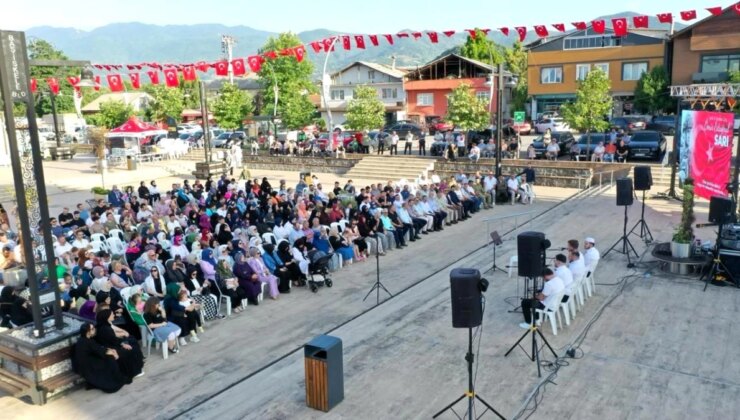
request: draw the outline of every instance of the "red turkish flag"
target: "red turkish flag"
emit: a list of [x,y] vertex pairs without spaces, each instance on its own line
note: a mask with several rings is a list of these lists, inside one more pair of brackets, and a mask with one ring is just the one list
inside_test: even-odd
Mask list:
[[422,33],[420,32],[413,32],[412,35],[415,39],[415,40],[420,38],[422,37]]
[[195,66],[200,72],[207,72],[210,68],[211,67],[207,62],[203,61],[200,61],[196,63]]
[[137,71],[133,73],[129,73],[130,81],[131,79],[132,88],[136,89],[140,89],[141,86],[140,81],[140,75]]
[[407,33],[398,33],[395,35],[399,38],[409,38],[410,35]]
[[216,76],[227,76],[228,74],[228,64],[227,60],[221,60],[214,63],[213,64],[214,69],[215,67],[215,72]]
[[293,53],[295,57],[297,62],[299,62],[299,63],[303,61],[306,53],[305,45],[301,45],[293,48]]
[[68,76],[67,79],[68,83],[73,87],[76,92],[78,92],[80,91],[80,87],[76,86],[79,81],[80,81],[80,77],[72,76]]
[[552,24],[553,27],[560,32],[565,32],[565,25],[562,23],[558,23],[556,24]]
[[521,27],[515,27],[516,30],[519,36],[519,41],[522,42],[523,42],[527,35],[527,28],[523,26]]
[[394,41],[393,40],[393,36],[390,34],[384,34],[383,36],[385,37],[390,45],[393,45]]
[[602,34],[605,32],[605,21],[602,19],[597,19],[599,20],[594,20],[590,23],[592,23],[592,27],[595,33]]
[[[231,61],[232,68],[234,76],[242,76],[247,73],[246,72],[246,67],[244,58],[236,58]],[[228,68],[227,70],[227,75],[228,73]]]
[[510,32],[508,27],[502,27],[498,29],[506,36],[510,36],[509,35]]
[[587,29],[587,25],[585,22],[581,21],[577,22],[572,22],[572,25],[578,30],[583,30]]
[[633,19],[633,23],[635,28],[648,28],[649,26],[649,20],[648,16],[634,16]]
[[183,79],[186,81],[195,81],[196,79],[196,73],[195,69],[192,65],[188,65],[188,66],[183,67],[182,71],[183,75]]
[[448,37],[450,37],[456,33],[457,32],[453,30],[450,30],[442,32]]
[[111,92],[120,92],[124,90],[124,87],[121,75],[119,74],[111,74],[106,76],[109,88],[110,88]]
[[427,34],[429,38],[431,43],[438,43],[438,35],[436,32],[430,31],[432,32],[427,32]]
[[543,38],[548,36],[550,34],[544,25],[535,25],[534,27],[535,31],[538,36]]
[[342,36],[342,43],[343,47],[345,50],[349,50],[351,49],[351,45],[349,36]]
[[476,37],[476,30],[474,29],[467,29],[466,31],[468,32],[471,39],[475,39]]
[[697,18],[697,15],[696,10],[688,10],[686,11],[681,11],[680,14],[682,20],[687,21],[693,20]]
[[368,36],[373,46],[377,46],[379,45],[378,36],[376,35],[370,35]]
[[733,7],[734,11],[739,15],[740,15],[740,3],[736,3]]
[[94,90],[99,92],[100,88],[101,79],[99,75],[95,75],[97,76],[94,76],[94,81],[95,83]]
[[47,84],[49,87],[52,94],[57,95],[58,95],[60,91],[60,87],[59,82],[57,78],[52,77],[47,79]]
[[327,38],[323,40],[322,41],[324,47],[324,51],[328,52],[330,51],[334,51],[334,43],[335,37],[330,37],[332,38]]
[[37,80],[34,78],[32,78],[30,82],[30,88],[32,93],[36,93],[38,89],[37,84]]
[[275,51],[267,51],[267,52],[263,54],[263,56],[269,58],[273,60],[277,58],[277,55]]
[[713,16],[717,16],[722,14],[722,7],[710,7],[705,9],[710,12]]
[[288,56],[294,56],[294,52],[292,48],[284,48],[286,49],[282,49],[279,54],[281,56],[287,57]]
[[179,87],[179,79],[177,69],[173,67],[170,67],[163,70],[165,78],[165,83],[167,87]]
[[613,18],[612,23],[614,34],[619,37],[626,36],[628,32],[628,26],[626,18]]
[[248,57],[247,61],[250,68],[253,72],[257,73],[261,70],[261,66],[264,61],[264,58],[258,55],[254,55],[249,57]]
[[660,23],[672,23],[673,21],[673,17],[671,13],[660,13],[656,15]]
[[357,48],[361,49],[365,49],[365,44],[364,35],[354,35],[355,43]]
[[322,51],[323,50],[323,46],[320,42],[316,41],[314,41],[310,43],[310,45],[315,53],[318,53]]

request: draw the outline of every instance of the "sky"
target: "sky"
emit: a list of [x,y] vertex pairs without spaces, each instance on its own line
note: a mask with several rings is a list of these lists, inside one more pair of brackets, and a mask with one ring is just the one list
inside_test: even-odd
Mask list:
[[70,27],[85,30],[89,30],[112,23],[137,22],[163,25],[217,23],[229,26],[242,25],[273,32],[297,32],[320,28],[349,33],[387,33],[406,29],[442,31],[448,29],[460,30],[474,27],[491,28],[586,21],[598,16],[627,11],[649,14],[697,9],[699,19],[709,15],[703,8],[717,6],[727,7],[737,0],[621,0],[611,1],[577,0],[523,0],[513,1],[491,0],[422,0],[418,1],[388,0],[274,0],[270,1],[204,0],[82,0],[66,3],[55,0],[28,0],[21,2],[4,3],[0,15],[0,29],[23,30],[36,26]]

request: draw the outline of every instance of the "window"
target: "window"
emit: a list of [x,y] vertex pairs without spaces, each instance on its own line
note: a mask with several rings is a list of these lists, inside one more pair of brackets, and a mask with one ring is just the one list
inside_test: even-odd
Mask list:
[[634,63],[623,63],[622,68],[622,80],[629,81],[634,81],[639,80],[643,73],[647,72],[648,66],[648,62],[636,62]]
[[369,70],[368,73],[368,80],[373,81],[375,80],[375,71],[373,70]]
[[541,68],[541,84],[551,84],[562,83],[562,67],[549,67],[547,68]]
[[418,93],[417,96],[417,105],[422,106],[432,106],[433,104],[433,94],[431,93]]
[[590,64],[577,64],[576,67],[576,80],[579,81],[585,80],[587,75],[590,70]]
[[609,74],[609,63],[597,63],[595,64],[594,65],[594,69],[599,69],[603,71],[607,76],[608,78]]
[[563,49],[577,49],[600,48],[613,47],[621,45],[621,38],[617,37],[605,36],[598,35],[596,36],[575,36],[565,39],[563,45]]
[[480,101],[487,104],[490,102],[490,91],[477,91],[476,94],[476,98]]
[[334,100],[344,100],[344,90],[342,89],[334,89],[332,90],[331,91],[331,99]]
[[398,91],[397,88],[383,88],[381,93],[383,99],[397,99],[398,95]]
[[711,55],[702,57],[701,68],[701,72],[719,72],[740,71],[740,54],[735,54],[731,55]]

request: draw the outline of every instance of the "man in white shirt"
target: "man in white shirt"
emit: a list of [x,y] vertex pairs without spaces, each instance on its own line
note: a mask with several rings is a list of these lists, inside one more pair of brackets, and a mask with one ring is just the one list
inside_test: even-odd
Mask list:
[[59,235],[58,240],[54,247],[55,257],[59,257],[71,251],[72,249],[72,245],[68,243],[64,235]]
[[584,255],[584,261],[587,272],[591,272],[600,259],[600,253],[595,247],[595,239],[592,237],[588,237],[585,239],[584,246],[585,250]]
[[519,324],[521,328],[526,329],[530,328],[532,321],[532,309],[539,309],[552,308],[556,306],[555,296],[564,291],[565,287],[562,280],[553,273],[552,269],[546,268],[543,274],[545,283],[543,290],[535,295],[535,299],[522,299],[521,305],[525,322]]
[[152,213],[147,204],[142,204],[140,209],[138,213],[137,214],[137,220],[141,222],[142,221],[147,221],[151,218],[152,214]]
[[605,152],[605,148],[603,142],[599,142],[597,146],[596,146],[592,155],[591,158],[592,161],[603,161],[603,157]]
[[514,174],[512,174],[507,181],[507,189],[510,196],[510,201],[512,205],[514,204],[516,197],[517,193],[518,195],[519,184]]
[[546,151],[546,155],[549,160],[557,160],[560,150],[560,148],[557,142],[553,141],[547,146]]
[[468,156],[470,160],[474,163],[477,163],[480,158],[480,149],[476,143],[474,143],[471,148],[470,153]]
[[390,140],[391,140],[390,151],[389,151],[391,155],[395,154],[396,156],[398,153],[397,149],[398,147],[399,137],[397,133],[393,130]]
[[492,171],[489,171],[487,175],[483,180],[483,184],[485,193],[490,195],[493,203],[495,206],[496,192],[496,187],[498,182]]
[[574,276],[570,270],[567,266],[567,257],[563,254],[557,254],[554,259],[553,264],[556,268],[555,275],[560,278],[563,282],[565,290],[565,293],[563,297],[562,302],[567,302],[569,298],[573,292],[572,288],[574,280]]
[[464,133],[460,133],[457,137],[456,140],[456,144],[458,151],[458,156],[460,157],[464,157],[466,152],[466,139]]
[[583,276],[587,273],[583,258],[578,250],[572,250],[569,254],[569,262],[568,266],[575,280]]

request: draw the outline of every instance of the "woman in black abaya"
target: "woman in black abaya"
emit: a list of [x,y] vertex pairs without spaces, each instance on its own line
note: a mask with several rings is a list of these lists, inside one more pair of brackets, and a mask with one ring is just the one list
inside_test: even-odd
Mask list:
[[131,383],[131,379],[126,377],[121,371],[117,361],[119,357],[118,352],[114,349],[105,347],[101,345],[94,340],[97,331],[93,325],[89,323],[84,323],[80,329],[80,336],[74,347],[72,360],[74,371],[84,378],[90,387],[99,389],[104,392],[109,393],[113,393],[119,390],[126,384]]
[[121,371],[125,378],[130,381],[132,379],[143,374],[143,355],[136,341],[129,336],[126,332],[121,330],[118,334],[113,328],[112,323],[114,316],[110,309],[103,309],[96,314],[96,323],[97,333],[94,339],[101,345],[116,350],[118,357],[117,361]]

